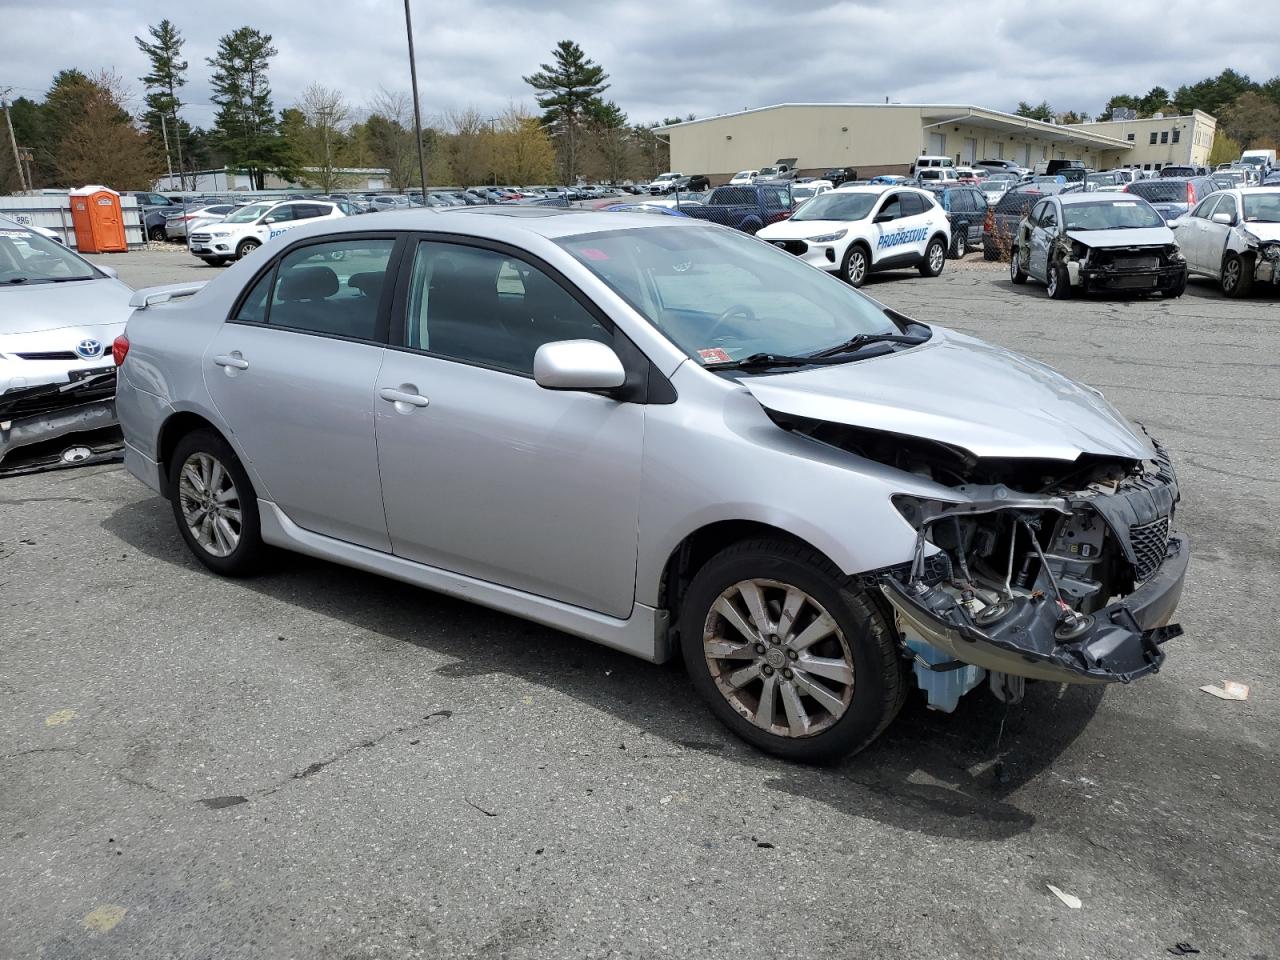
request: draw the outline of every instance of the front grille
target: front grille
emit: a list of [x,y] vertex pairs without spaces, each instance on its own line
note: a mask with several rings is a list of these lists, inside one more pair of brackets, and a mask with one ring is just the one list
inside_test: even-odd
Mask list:
[[1132,525],[1129,530],[1129,538],[1136,560],[1134,573],[1136,582],[1141,583],[1149,579],[1159,568],[1165,557],[1169,533],[1169,518],[1165,517],[1144,525]]
[[1153,270],[1159,267],[1159,257],[1154,255],[1119,255],[1114,257],[1112,262],[1117,269],[1132,270]]
[[72,351],[47,351],[45,352],[35,352],[17,353],[16,356],[21,359],[30,360],[67,360],[74,361],[80,358]]
[[211,238],[209,234],[203,233],[195,233],[190,236],[190,239],[194,242],[208,242]]
[[775,241],[771,241],[774,245],[794,255],[800,256],[807,252],[808,248],[808,244],[803,241],[795,240],[779,240]]

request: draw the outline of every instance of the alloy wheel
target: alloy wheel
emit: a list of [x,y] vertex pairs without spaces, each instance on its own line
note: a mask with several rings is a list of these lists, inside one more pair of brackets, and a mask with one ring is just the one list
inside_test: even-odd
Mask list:
[[814,736],[833,726],[843,716],[851,703],[854,689],[853,659],[850,647],[837,622],[816,599],[793,585],[770,579],[750,579],[732,585],[718,596],[706,618],[702,639],[704,656],[716,688],[739,714],[766,733],[789,738]]
[[1241,276],[1241,263],[1239,259],[1233,258],[1229,258],[1223,268],[1222,283],[1223,290],[1229,292],[1234,290],[1238,284]]
[[1058,284],[1058,278],[1057,271],[1051,268],[1046,278],[1046,290],[1050,297],[1054,296],[1056,292]]
[[195,452],[188,457],[180,470],[178,495],[183,518],[194,541],[205,551],[215,557],[225,557],[234,552],[241,540],[243,525],[240,497],[231,474],[217,458],[207,452]]
[[847,273],[850,283],[856,286],[862,283],[865,277],[866,271],[866,259],[864,254],[860,250],[856,250],[850,255]]
[[929,253],[929,266],[932,272],[939,273],[943,269],[945,258],[945,250],[941,243],[934,243],[931,247]]

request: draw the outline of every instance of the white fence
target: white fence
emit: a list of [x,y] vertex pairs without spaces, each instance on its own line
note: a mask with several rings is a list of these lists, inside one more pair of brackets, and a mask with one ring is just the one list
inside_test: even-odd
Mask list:
[[[46,228],[56,232],[68,247],[76,249],[75,232],[72,221],[69,195],[14,195],[0,197],[0,215],[26,225]],[[134,197],[120,197],[127,244],[131,250],[145,245],[141,211]]]

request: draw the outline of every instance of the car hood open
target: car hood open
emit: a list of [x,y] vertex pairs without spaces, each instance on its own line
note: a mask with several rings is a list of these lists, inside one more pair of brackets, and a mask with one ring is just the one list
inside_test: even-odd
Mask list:
[[1159,227],[1114,229],[1110,230],[1067,230],[1067,236],[1089,247],[1114,247],[1151,246],[1172,244],[1176,241],[1168,225]]
[[1067,378],[1046,365],[993,344],[935,326],[928,344],[865,360],[743,379],[742,383],[762,406],[778,413],[932,440],[966,450],[979,458],[1037,458],[1075,461],[1082,453],[1142,460],[1156,456],[1150,442],[1098,393]]
[[[0,336],[23,334],[33,334],[60,329],[124,324],[132,312],[129,302],[133,290],[113,277],[57,283],[36,283],[5,286],[0,292]],[[57,349],[52,346],[33,349]]]

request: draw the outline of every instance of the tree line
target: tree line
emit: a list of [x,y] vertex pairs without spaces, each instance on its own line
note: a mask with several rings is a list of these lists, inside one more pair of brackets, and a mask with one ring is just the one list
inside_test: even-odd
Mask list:
[[[407,92],[381,90],[368,104],[352,104],[342,91],[313,83],[293,104],[277,110],[270,81],[270,65],[277,52],[272,36],[245,25],[221,37],[214,55],[206,60],[215,114],[210,128],[193,125],[183,117],[190,65],[183,55],[185,39],[172,21],[164,19],[133,40],[147,59],[142,109],[135,115],[127,109],[132,97],[126,81],[111,71],[90,75],[73,68],[60,71],[41,101],[21,96],[12,103],[10,115],[17,144],[31,151],[30,186],[35,189],[101,183],[120,189],[148,189],[158,176],[171,171],[193,190],[195,171],[228,167],[247,175],[254,188],[263,189],[269,174],[329,193],[355,184],[345,169],[386,168],[388,186],[399,191],[419,184],[419,174],[410,96]],[[540,183],[651,178],[668,166],[668,147],[653,131],[659,124],[633,124],[615,101],[603,99],[609,76],[572,41],[558,43],[551,61],[526,78],[542,112],[537,118],[515,104],[491,117],[470,106],[449,110],[431,120],[422,132],[430,184]],[[7,143],[0,153],[0,194],[17,190],[22,181]]]
[[[1186,115],[1197,109],[1213,115],[1218,121],[1214,147],[1210,159],[1213,164],[1237,159],[1243,149],[1280,149],[1280,75],[1259,83],[1229,67],[1216,76],[1180,86],[1173,92],[1157,85],[1144,94],[1121,93],[1111,97],[1094,120],[1108,121],[1116,118],[1116,112],[1122,109],[1133,110],[1138,118],[1149,118],[1158,112],[1167,115]],[[1034,106],[1022,100],[1014,111],[1017,115],[1039,120],[1066,123],[1090,122],[1089,114],[1070,111],[1056,113],[1046,100]]]

